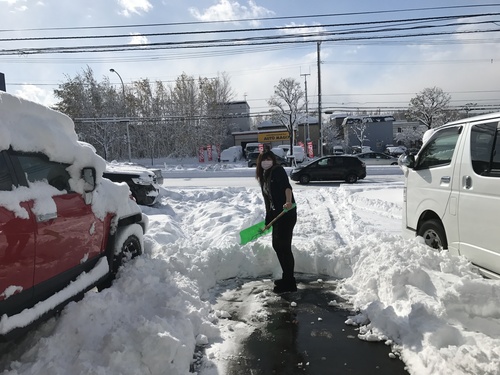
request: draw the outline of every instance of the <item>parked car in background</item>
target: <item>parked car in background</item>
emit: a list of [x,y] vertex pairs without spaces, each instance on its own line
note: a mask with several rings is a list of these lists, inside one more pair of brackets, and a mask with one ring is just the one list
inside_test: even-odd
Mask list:
[[253,152],[258,152],[259,150],[259,146],[260,148],[262,144],[258,142],[250,142],[245,145],[245,157],[248,158],[248,155]]
[[403,234],[407,237],[421,236],[429,247],[441,250],[448,249],[451,254],[464,256],[477,266],[488,277],[500,278],[500,233],[498,223],[498,216],[500,209],[500,112],[468,118],[454,122],[430,130],[423,137],[427,139],[415,158],[412,154],[401,156],[400,161],[405,177],[405,185],[402,220]]
[[270,149],[274,154],[284,159],[286,158],[286,153],[284,149],[279,147],[274,147]]
[[297,181],[303,184],[307,184],[311,181],[329,181],[344,180],[349,183],[354,183],[366,177],[366,167],[365,163],[355,156],[347,155],[339,155],[337,156],[326,156],[297,167],[290,172],[290,177],[293,181]]
[[406,152],[406,147],[402,146],[391,146],[385,148],[384,153],[391,156],[398,157]]
[[[256,167],[257,163],[257,159],[260,153],[261,152],[253,152],[249,154],[247,158],[247,163],[248,167]],[[277,155],[276,154],[277,163],[280,165],[284,166],[288,166],[287,160]]]
[[136,164],[112,162],[108,164],[104,173],[103,174],[104,177],[114,182],[125,182],[129,187],[131,194],[138,204],[148,206],[153,205],[157,201],[159,194],[159,178],[163,184],[163,178],[159,169],[152,170]]
[[367,152],[371,152],[372,151],[370,146],[351,146],[351,153],[354,154],[358,154]]
[[22,333],[38,320],[49,317],[71,301],[80,298],[87,291],[97,286],[106,285],[112,278],[124,260],[142,254],[143,236],[147,228],[147,217],[143,215],[140,208],[129,196],[128,188],[114,184],[101,177],[106,164],[91,148],[78,143],[73,122],[65,115],[33,102],[0,91],[0,133],[2,137],[0,148],[0,339],[10,339]]
[[243,153],[242,148],[241,146],[231,146],[221,152],[220,158],[220,162],[235,162],[239,160],[243,157]]
[[[296,162],[298,163],[302,163],[305,159],[305,152],[303,147],[301,146],[293,146],[293,156]],[[290,158],[291,154],[289,149],[286,156],[288,158]]]
[[398,158],[383,153],[375,152],[366,152],[364,153],[356,154],[356,156],[362,160],[367,165],[398,165]]
[[283,149],[284,153],[285,151],[285,155],[287,154],[290,148],[290,144],[282,144],[275,147],[277,147]]
[[344,150],[342,146],[338,145],[337,146],[333,146],[333,155],[340,155],[344,154]]

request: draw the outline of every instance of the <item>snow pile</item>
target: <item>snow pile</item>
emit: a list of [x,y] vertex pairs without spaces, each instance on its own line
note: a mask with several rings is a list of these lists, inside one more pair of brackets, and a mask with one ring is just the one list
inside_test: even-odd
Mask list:
[[[59,317],[44,324],[15,348],[11,348],[0,359],[3,375],[40,374],[135,374],[139,373],[185,375],[196,360],[198,375],[224,374],[226,360],[249,332],[248,327],[233,324],[229,330],[224,309],[214,308],[215,296],[225,293],[230,297],[232,292],[228,278],[277,278],[281,272],[268,235],[244,246],[237,245],[240,230],[263,219],[264,206],[256,180],[252,176],[239,178],[239,186],[228,186],[228,179],[212,179],[214,170],[187,171],[186,167],[178,166],[179,173],[197,173],[203,182],[198,188],[191,177],[173,179],[166,170],[160,204],[142,209],[149,219],[150,228],[145,240],[145,254],[122,269],[114,286],[99,293],[90,292],[83,301],[69,305]],[[316,275],[320,278],[342,278],[338,292],[354,304],[358,312],[349,323],[360,325],[360,339],[382,340],[393,346],[394,356],[400,356],[407,366],[410,374],[497,374],[500,367],[500,282],[481,278],[465,259],[431,251],[416,240],[404,240],[400,237],[402,193],[402,182],[374,183],[364,181],[358,184],[335,187],[294,186],[297,202],[298,220],[293,241],[297,272]],[[243,309],[265,320],[265,302],[274,294],[262,292]],[[205,346],[205,355],[195,353],[196,344]]]
[[[12,147],[15,151],[32,152],[40,152],[48,156],[50,160],[71,165],[68,169],[71,178],[69,182],[71,187],[76,192],[84,194],[84,182],[81,176],[83,167],[92,167],[96,169],[97,187],[93,195],[92,209],[99,218],[103,219],[107,213],[116,213],[120,216],[126,216],[139,212],[138,206],[129,199],[129,188],[124,184],[119,186],[101,178],[106,165],[105,161],[90,148],[78,142],[73,123],[69,117],[63,114],[36,103],[22,99],[0,91],[0,150],[6,150]],[[10,201],[11,205],[18,205],[27,198],[47,201],[46,197],[47,189],[25,189],[21,188],[14,192],[0,192],[0,201]],[[54,212],[46,205],[39,208],[39,214]],[[56,189],[52,189],[52,196],[60,194]],[[14,212],[23,211],[20,206]],[[37,194],[44,195],[39,197],[34,196]]]

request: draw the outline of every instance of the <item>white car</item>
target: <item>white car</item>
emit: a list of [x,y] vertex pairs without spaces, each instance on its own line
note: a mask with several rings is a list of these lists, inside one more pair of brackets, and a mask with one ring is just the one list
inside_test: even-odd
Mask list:
[[406,147],[402,146],[394,146],[389,147],[386,147],[385,152],[387,154],[393,156],[399,156],[405,153],[406,149]]
[[398,163],[398,158],[383,153],[375,152],[366,152],[358,154],[354,155],[356,156],[362,160],[367,165],[397,165]]
[[399,160],[405,176],[405,189],[402,220],[404,236],[412,237],[416,235],[422,237],[426,244],[437,249],[448,249],[450,253],[464,256],[481,269],[483,273],[490,277],[500,278],[500,234],[498,226],[498,215],[500,211],[500,155],[498,149],[500,142],[500,112],[486,115],[469,118],[447,124],[433,130],[417,155],[405,155]]
[[[300,163],[304,161],[305,159],[305,152],[303,147],[301,146],[293,146],[293,157],[295,158],[296,162]],[[287,158],[290,157],[290,149],[287,153]]]
[[273,147],[271,150],[274,154],[282,158],[286,158],[286,153],[284,149],[280,147]]
[[227,149],[226,149],[221,152],[220,159],[221,162],[235,162],[241,158],[240,151],[235,148],[231,147]]

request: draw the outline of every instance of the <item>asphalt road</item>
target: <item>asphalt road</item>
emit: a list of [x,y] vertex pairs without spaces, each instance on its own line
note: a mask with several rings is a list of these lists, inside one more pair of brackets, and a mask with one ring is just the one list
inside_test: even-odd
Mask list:
[[[266,303],[270,318],[251,335],[243,344],[238,356],[231,358],[226,375],[250,374],[255,375],[296,375],[300,374],[321,375],[365,374],[408,375],[404,363],[392,353],[390,347],[381,342],[369,342],[358,339],[358,329],[354,326],[344,324],[348,317],[356,314],[342,298],[335,294],[336,281],[318,282],[316,278],[309,278],[305,275],[299,276],[298,292],[281,294],[279,298],[270,298]],[[252,320],[240,317],[238,304],[245,305],[245,300],[263,289],[273,290],[272,280],[254,281],[242,284],[230,301],[222,301],[224,308],[230,311],[233,319]]]

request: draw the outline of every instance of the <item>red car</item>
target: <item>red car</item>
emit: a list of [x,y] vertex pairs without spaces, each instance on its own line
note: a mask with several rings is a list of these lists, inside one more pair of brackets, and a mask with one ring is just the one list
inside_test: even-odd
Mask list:
[[21,332],[39,319],[59,309],[71,300],[81,297],[84,292],[111,279],[122,263],[124,257],[132,257],[142,253],[143,236],[147,226],[147,219],[136,204],[130,199],[127,187],[114,184],[101,177],[106,163],[90,149],[78,144],[69,117],[34,103],[17,98],[5,93],[0,93],[0,133],[3,138],[0,142],[0,338],[9,338]]

